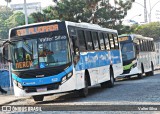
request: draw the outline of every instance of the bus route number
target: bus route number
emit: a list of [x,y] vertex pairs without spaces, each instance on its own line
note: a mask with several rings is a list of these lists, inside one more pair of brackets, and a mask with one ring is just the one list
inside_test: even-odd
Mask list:
[[66,36],[64,35],[62,36],[55,36],[55,40],[62,40],[66,39]]

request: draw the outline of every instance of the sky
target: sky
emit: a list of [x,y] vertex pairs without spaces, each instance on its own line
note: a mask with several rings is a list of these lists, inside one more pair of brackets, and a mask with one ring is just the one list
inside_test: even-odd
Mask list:
[[[132,7],[131,10],[128,11],[127,15],[124,20],[131,19],[137,21],[139,23],[143,23],[144,21],[144,0],[135,0],[135,4],[134,2]],[[151,11],[152,16],[151,14],[151,19],[152,23],[154,21],[160,21],[160,0],[146,0],[147,4],[147,10],[149,15],[150,10],[150,5],[151,6],[152,10]],[[44,7],[48,6],[49,5],[53,5],[55,4],[51,1],[53,0],[26,0],[27,3],[40,2],[41,2],[41,6]],[[24,0],[11,0],[13,1],[9,4],[20,4],[24,2]],[[5,0],[0,0],[0,5],[6,5],[6,4]],[[149,6],[149,1],[150,3],[150,4]]]

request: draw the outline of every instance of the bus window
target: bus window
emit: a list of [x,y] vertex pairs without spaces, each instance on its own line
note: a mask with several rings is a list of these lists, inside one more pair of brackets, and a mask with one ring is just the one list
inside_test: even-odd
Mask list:
[[110,50],[110,43],[108,39],[108,35],[104,33],[103,34],[106,47],[107,50]]
[[155,51],[154,43],[155,42],[151,41],[152,51]]
[[109,34],[110,45],[111,47],[109,48],[114,49],[115,49],[114,42],[114,40],[112,34]]
[[80,51],[86,51],[86,46],[85,42],[86,44],[85,40],[84,31],[82,30],[78,30],[78,34],[79,42],[80,46],[79,47]]
[[92,38],[94,46],[95,51],[96,50],[99,50],[100,49],[98,40],[98,36],[97,32],[92,32]]
[[119,49],[118,38],[116,34],[113,34],[114,37],[115,49]]
[[144,51],[143,43],[141,39],[140,42],[141,51]]
[[101,50],[105,50],[105,47],[103,35],[104,34],[100,33],[99,34],[100,46]]
[[89,31],[84,32],[86,33],[86,39],[87,49],[89,50],[93,50],[93,45],[91,37],[91,32]]

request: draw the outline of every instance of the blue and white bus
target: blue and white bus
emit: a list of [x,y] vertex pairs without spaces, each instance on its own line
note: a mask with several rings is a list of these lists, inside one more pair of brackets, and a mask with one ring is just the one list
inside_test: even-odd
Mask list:
[[[123,72],[121,52],[119,46],[117,31],[111,29],[103,28],[97,25],[85,23],[77,23],[66,21],[62,21],[54,20],[52,21],[39,23],[22,26],[14,28],[10,30],[9,39],[4,45],[3,51],[5,52],[5,47],[9,47],[9,59],[11,62],[12,74],[15,96],[32,96],[35,101],[43,101],[44,96],[57,93],[66,92],[77,90],[80,96],[86,97],[88,93],[88,86],[92,86],[100,83],[102,87],[112,87],[114,84],[114,79]],[[2,54],[5,55],[5,53]]]
[[156,55],[155,48],[153,40],[153,38],[145,37],[141,35],[133,34],[124,34],[119,36],[119,39],[121,47],[122,54],[123,66],[123,73],[118,77],[126,77],[130,78],[132,76],[136,75],[139,77],[137,78],[142,78],[144,74],[145,75],[154,75],[154,71],[156,60]]

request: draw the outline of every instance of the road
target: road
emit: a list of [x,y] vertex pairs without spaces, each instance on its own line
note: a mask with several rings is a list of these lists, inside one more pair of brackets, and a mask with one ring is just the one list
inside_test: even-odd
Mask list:
[[[160,71],[155,71],[155,75],[153,76],[146,76],[142,79],[133,78],[129,79],[119,80],[115,82],[115,86],[112,88],[101,89],[100,85],[95,86],[89,89],[89,93],[88,97],[84,98],[80,98],[76,92],[72,93],[57,94],[52,96],[49,96],[45,97],[44,101],[35,103],[31,98],[15,102],[14,102],[8,105],[32,105],[37,106],[35,105],[46,106],[53,106],[51,105],[58,106],[62,106],[63,110],[65,106],[73,106],[73,111],[75,107],[76,109],[76,105],[85,106],[83,105],[89,106],[93,106],[97,109],[100,108],[103,110],[103,107],[99,107],[101,106],[105,106],[105,105],[110,106],[115,105],[119,106],[126,105],[160,105],[160,75]],[[160,113],[160,112],[157,111],[153,113],[156,114]],[[160,110],[160,106],[159,106],[158,110]],[[88,107],[89,111],[91,107]],[[146,112],[148,113],[150,114],[150,112]],[[122,110],[125,109],[124,107]],[[128,106],[127,110],[129,108]],[[105,110],[106,107],[104,109]]]

